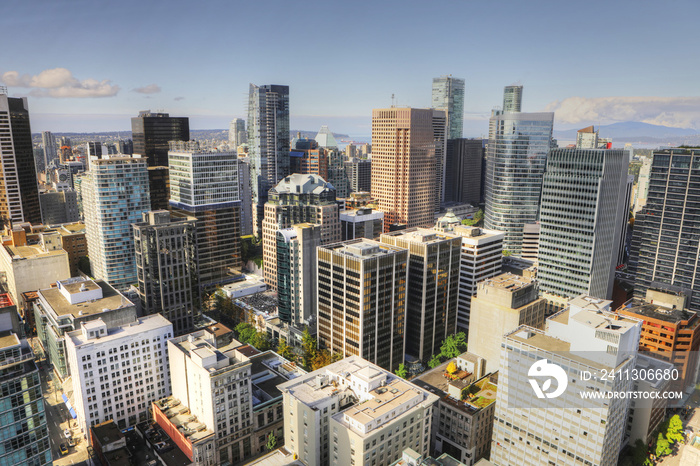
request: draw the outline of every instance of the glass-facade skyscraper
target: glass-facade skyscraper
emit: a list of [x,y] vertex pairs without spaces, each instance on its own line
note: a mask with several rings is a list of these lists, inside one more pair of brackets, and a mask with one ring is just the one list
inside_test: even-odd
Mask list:
[[503,108],[503,112],[521,112],[523,85],[511,85],[504,88]]
[[549,153],[543,183],[540,216],[540,235],[538,259],[539,263],[537,276],[541,291],[565,298],[574,298],[582,294],[604,299],[611,299],[615,267],[617,263],[620,242],[629,204],[625,205],[627,190],[627,174],[629,163],[629,152],[624,150],[604,149],[554,149]]
[[629,272],[636,276],[634,290],[635,296],[643,300],[649,288],[664,289],[692,295],[687,305],[691,310],[700,311],[700,205],[700,150],[670,149],[654,153],[652,163],[646,204],[638,213],[635,221]]
[[447,139],[461,138],[463,133],[464,94],[465,92],[465,80],[449,76],[444,76],[437,78],[433,78],[432,89],[432,108],[443,109],[447,111],[448,125],[448,130]]
[[545,169],[547,154],[550,148],[554,113],[504,113],[496,111],[490,119],[490,136],[487,153],[485,184],[485,228],[505,232],[503,249],[517,256],[521,253],[523,233],[523,225],[537,221],[543,173]]
[[81,189],[86,229],[86,236],[92,273],[95,278],[104,280],[120,291],[124,291],[137,282],[136,266],[132,223],[141,222],[143,212],[150,211],[150,198],[146,158],[113,157],[104,159],[93,159],[90,164],[90,170],[82,176]]
[[282,85],[268,85],[258,86],[250,83],[249,91],[248,114],[248,136],[250,167],[251,191],[253,199],[253,216],[254,234],[260,238],[262,234],[262,221],[264,214],[264,205],[267,200],[268,191],[289,174],[290,166],[289,154],[290,150],[289,123],[289,87]]
[[133,146],[133,153],[138,154],[147,159],[149,167],[157,166],[162,167],[168,167],[168,159],[169,141],[184,141],[189,140],[189,119],[185,117],[171,117],[166,113],[153,113],[149,111],[141,111],[138,117],[131,118]]

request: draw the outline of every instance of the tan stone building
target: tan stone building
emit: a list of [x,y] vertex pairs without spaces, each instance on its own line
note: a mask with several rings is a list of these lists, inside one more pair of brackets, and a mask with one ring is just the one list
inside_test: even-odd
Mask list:
[[[371,189],[372,197],[378,201],[378,208],[385,213],[384,230],[388,232],[392,224],[404,224],[408,227],[431,227],[434,223],[434,213],[438,204],[436,185],[436,171],[444,165],[436,163],[436,150],[441,157],[444,140],[436,142],[437,128],[442,128],[442,137],[444,138],[445,113],[441,110],[405,108],[373,109],[372,122],[372,158]],[[442,120],[442,126],[433,123]]]
[[265,206],[262,228],[263,234],[263,272],[265,281],[273,290],[277,290],[277,231],[301,223],[319,224],[321,229],[321,245],[341,241],[340,224],[335,189],[320,176],[308,174],[294,174],[285,178],[276,186],[269,191],[269,198]]
[[546,301],[538,296],[537,281],[508,273],[504,273],[478,284],[477,294],[472,299],[468,342],[470,351],[486,359],[486,371],[491,372],[499,370],[502,337],[522,325],[540,329],[544,328]]

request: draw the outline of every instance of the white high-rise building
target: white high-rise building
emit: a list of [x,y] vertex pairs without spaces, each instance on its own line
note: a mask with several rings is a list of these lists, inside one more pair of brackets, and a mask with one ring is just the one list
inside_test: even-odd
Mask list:
[[441,217],[436,224],[435,230],[462,236],[462,243],[457,315],[457,324],[458,330],[468,333],[472,297],[477,294],[477,283],[500,274],[502,269],[502,253],[505,234],[498,231],[461,225],[461,221],[452,212],[448,212],[445,216]]
[[[623,397],[584,397],[582,393],[600,394],[609,392],[620,393],[632,390],[634,382],[631,377],[608,377],[611,371],[620,374],[635,368],[642,321],[609,313],[611,302],[582,295],[570,301],[568,307],[548,319],[545,332],[523,325],[503,337],[491,459],[495,465],[504,466],[516,464],[527,466],[576,464],[603,466],[616,466],[622,445],[630,399]],[[557,388],[546,385],[546,374]],[[535,385],[543,392],[543,397],[536,396]]]
[[629,152],[624,150],[602,149],[554,149],[549,154],[543,181],[540,212],[540,231],[538,253],[538,279],[541,291],[558,297],[571,298],[585,293],[602,299],[611,299],[615,269],[618,264],[619,251],[624,227],[628,219],[629,201],[627,197]]
[[245,125],[245,120],[240,118],[236,118],[231,120],[229,130],[229,144],[231,149],[235,151],[238,146],[247,142],[247,137]]
[[66,334],[66,353],[73,380],[74,402],[78,423],[83,432],[87,432],[91,426],[113,419],[122,430],[148,420],[151,403],[170,394],[171,388],[166,343],[173,335],[172,324],[158,313],[118,327],[109,328],[101,318],[82,322],[79,329]]
[[47,173],[48,173],[50,167],[56,163],[57,154],[56,139],[51,132],[47,131],[41,132],[42,139],[42,143],[44,150],[44,166]]
[[411,448],[426,457],[430,446],[432,410],[439,397],[357,356],[352,356],[277,386],[283,394],[285,448],[295,454],[305,465],[387,465],[399,460],[404,449]]
[[132,224],[142,221],[142,213],[150,211],[150,194],[146,158],[112,157],[104,159],[93,159],[90,164],[90,170],[82,176],[81,191],[86,228],[86,236],[92,273],[95,278],[103,279],[122,292],[137,282],[135,254]]

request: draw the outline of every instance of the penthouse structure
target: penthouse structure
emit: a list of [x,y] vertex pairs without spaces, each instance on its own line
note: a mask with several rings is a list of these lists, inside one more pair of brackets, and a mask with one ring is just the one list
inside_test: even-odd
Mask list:
[[170,394],[170,376],[167,364],[168,358],[166,343],[173,335],[172,324],[159,314],[137,319],[127,324],[111,328],[99,317],[93,320],[81,322],[79,329],[65,334],[66,352],[74,389],[74,405],[79,425],[84,433],[91,427],[111,419],[122,429],[133,426],[148,419],[150,403]]
[[435,231],[430,229],[415,229],[411,231],[399,231],[381,235],[381,242],[408,250],[408,276],[406,288],[407,293],[405,326],[406,330],[406,338],[405,353],[426,362],[435,354],[439,354],[442,343],[448,336],[456,333],[457,317],[457,302],[462,241],[460,237]]
[[404,346],[408,261],[408,251],[402,248],[369,240],[355,240],[347,242],[318,247],[318,344],[334,353],[338,352],[345,356],[356,355],[390,371],[395,371],[404,360]]
[[333,186],[317,175],[309,175],[293,174],[283,179],[274,188],[269,190],[268,196],[269,200],[265,205],[265,217],[262,224],[263,234],[263,272],[266,283],[275,291],[277,286],[277,231],[301,223],[319,224],[321,233],[320,244],[327,244],[340,241],[340,225],[338,217],[338,206],[335,201],[336,193]]
[[307,465],[342,465],[389,464],[399,459],[404,448],[411,448],[427,456],[430,442],[431,416],[438,397],[357,356],[352,356],[318,370],[279,385],[284,401],[285,448],[293,452]]
[[[632,389],[632,380],[622,377],[612,379],[601,376],[606,372],[632,370],[636,364],[641,322],[609,312],[610,302],[582,295],[570,301],[569,307],[548,318],[545,331],[522,325],[504,337],[490,460],[497,465],[520,464],[592,464],[604,466],[613,466],[617,464],[628,414],[629,398],[582,398],[581,392],[623,392]],[[541,385],[545,379],[535,374],[542,364],[554,364],[566,377],[558,376],[556,389]],[[556,396],[537,396],[533,386],[538,386],[542,391]],[[584,382],[581,373],[587,371],[594,376]],[[565,381],[571,381],[565,386],[558,386]]]
[[514,275],[510,273],[505,273],[483,281],[477,285],[477,293],[472,299],[471,322],[468,339],[470,352],[477,354],[486,359],[486,371],[498,371],[501,360],[501,343],[503,335],[510,332],[523,325],[539,329],[544,327],[546,304],[546,300],[539,298],[537,282],[531,279]]
[[384,213],[380,211],[369,208],[360,208],[353,210],[344,210],[339,213],[339,217],[341,225],[341,237],[343,241],[362,238],[371,239],[375,239],[379,237],[383,231],[384,223]]
[[42,289],[37,292],[38,298],[34,303],[35,322],[37,329],[37,335],[56,374],[63,380],[71,373],[66,356],[66,333],[81,329],[81,324],[100,318],[105,324],[107,329],[127,324],[136,320],[136,309],[133,303],[126,298],[109,284],[101,280],[94,281],[86,278],[77,277],[58,281],[55,288]]

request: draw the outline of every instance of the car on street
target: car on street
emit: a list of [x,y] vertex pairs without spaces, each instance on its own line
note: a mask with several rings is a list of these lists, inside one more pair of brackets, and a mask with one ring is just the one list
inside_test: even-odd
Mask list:
[[68,452],[68,447],[65,445],[67,444],[60,444],[59,450],[61,454],[62,455],[66,455]]
[[68,439],[72,437],[71,431],[69,429],[65,429],[64,432],[65,437]]

